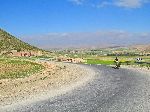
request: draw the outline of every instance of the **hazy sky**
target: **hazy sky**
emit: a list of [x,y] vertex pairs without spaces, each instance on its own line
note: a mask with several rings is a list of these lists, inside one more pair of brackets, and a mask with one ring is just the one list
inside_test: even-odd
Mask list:
[[[80,43],[80,39],[86,38],[88,42],[83,44],[89,44],[92,39],[94,41],[90,43],[102,43],[107,42],[107,38],[109,43],[118,43],[124,41],[123,43],[133,43],[135,39],[137,43],[142,41],[147,43],[150,42],[150,0],[0,0],[0,27],[17,36],[26,41],[35,45],[39,45],[39,47],[42,42],[42,45],[49,46],[49,43],[56,45],[65,44],[67,40],[73,44],[71,41],[73,39]],[[58,42],[61,38],[64,33],[70,39],[66,39],[64,35],[62,42]],[[120,32],[125,32],[121,34],[124,39],[120,38],[116,40],[114,37],[119,37]],[[57,34],[54,36],[50,34]],[[109,41],[112,39],[112,42]],[[106,36],[106,40],[104,39]]]

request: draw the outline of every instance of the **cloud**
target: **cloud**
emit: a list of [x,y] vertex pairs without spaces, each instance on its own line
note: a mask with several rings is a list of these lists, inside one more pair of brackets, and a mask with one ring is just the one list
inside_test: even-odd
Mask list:
[[41,48],[45,48],[45,46],[48,48],[55,48],[72,47],[86,47],[84,46],[92,47],[90,46],[100,47],[106,45],[124,45],[141,44],[145,44],[150,43],[150,33],[135,33],[118,30],[113,30],[109,31],[105,31],[89,32],[85,32],[67,33],[52,33],[40,35],[26,36],[22,37],[22,41],[23,39],[24,41],[39,47]]
[[97,5],[97,4],[93,6],[97,6],[95,7],[100,8],[107,6],[112,5],[112,3],[107,1],[104,1],[102,2]]
[[113,6],[125,8],[131,9],[140,8],[145,4],[150,3],[150,0],[110,0],[112,1],[106,0],[101,1],[103,0],[96,0],[96,2],[93,2],[93,0],[68,0],[78,5],[85,4],[87,5],[85,6],[90,6],[98,8],[109,6]]
[[79,5],[83,4],[84,0],[68,0],[71,2],[75,4]]
[[115,5],[119,7],[130,8],[139,8],[143,6],[144,4],[150,2],[149,0],[116,0],[114,3]]

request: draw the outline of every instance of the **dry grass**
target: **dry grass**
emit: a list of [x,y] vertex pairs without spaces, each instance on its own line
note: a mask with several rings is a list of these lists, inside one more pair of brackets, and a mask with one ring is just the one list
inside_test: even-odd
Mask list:
[[0,59],[0,79],[13,78],[19,78],[27,76],[40,70],[44,68],[42,65],[35,63],[23,60],[16,60],[8,58],[2,58],[4,59]]

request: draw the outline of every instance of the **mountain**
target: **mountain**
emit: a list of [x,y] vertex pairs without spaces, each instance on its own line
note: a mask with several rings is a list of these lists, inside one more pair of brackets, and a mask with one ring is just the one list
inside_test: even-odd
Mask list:
[[148,45],[135,45],[130,47],[136,49],[140,51],[150,52],[150,44],[146,44]]
[[0,30],[0,52],[5,51],[17,50],[18,51],[36,51],[41,50],[39,48],[32,46],[18,39],[5,31],[1,29]]
[[57,48],[71,48],[69,47],[78,48],[87,48],[100,47],[119,46],[126,46],[140,44],[145,44],[145,45],[150,43],[150,33],[138,33],[122,31],[111,31],[107,30],[109,31],[105,31],[87,32],[77,32],[55,33],[37,34],[24,36],[20,37],[21,39],[22,40],[31,44],[39,47],[44,49]]

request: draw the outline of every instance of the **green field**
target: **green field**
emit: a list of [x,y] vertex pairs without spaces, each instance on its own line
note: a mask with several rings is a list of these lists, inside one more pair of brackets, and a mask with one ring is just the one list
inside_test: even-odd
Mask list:
[[42,65],[32,62],[19,59],[4,58],[0,58],[0,79],[15,78],[20,78],[31,75],[32,74],[40,71],[45,68]]
[[[121,63],[121,65],[137,65],[143,67],[144,67],[144,66],[149,68],[150,66],[150,57],[148,56],[143,56],[142,58],[143,60],[142,61],[137,63],[135,59],[138,57],[132,56],[122,56],[118,57],[118,58]],[[110,65],[115,65],[114,61],[115,57],[113,56],[101,56],[103,57],[98,57],[87,59],[87,62],[85,63],[90,64],[95,64]]]
[[105,60],[93,59],[87,59],[87,62],[85,63],[90,64],[99,64],[110,65],[114,65],[115,64],[114,61],[109,60]]

